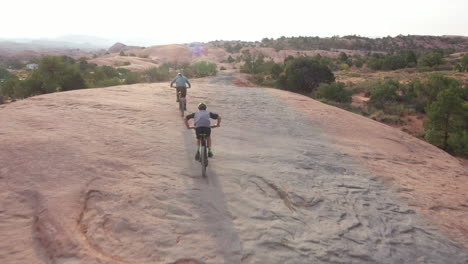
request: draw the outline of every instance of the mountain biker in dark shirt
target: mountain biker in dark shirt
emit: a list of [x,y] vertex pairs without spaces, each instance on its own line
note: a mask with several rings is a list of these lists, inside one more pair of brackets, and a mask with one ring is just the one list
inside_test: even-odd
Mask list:
[[[180,73],[177,74],[177,75],[172,81],[170,85],[172,88],[174,83],[176,84],[176,92],[177,102],[179,102],[179,98],[178,96],[179,90],[181,93],[181,97],[184,98],[186,97],[187,92],[187,88],[191,88],[191,85],[187,78]],[[188,87],[185,85],[188,84]]]
[[211,130],[211,126],[210,119],[216,119],[217,121],[216,127],[219,127],[221,122],[221,118],[218,114],[206,111],[207,105],[202,101],[198,106],[199,111],[193,113],[186,116],[185,120],[185,124],[188,129],[193,128],[189,126],[188,120],[194,118],[195,129],[196,133],[197,141],[197,152],[195,157],[196,161],[200,159],[200,134],[203,133],[207,135],[208,157],[213,157],[213,153],[211,149],[211,136],[210,138]]

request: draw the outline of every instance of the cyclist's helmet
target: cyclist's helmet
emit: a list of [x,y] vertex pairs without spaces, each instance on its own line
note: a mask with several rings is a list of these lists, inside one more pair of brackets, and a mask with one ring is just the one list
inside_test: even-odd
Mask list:
[[201,110],[206,110],[207,106],[206,103],[202,102],[198,104],[198,109]]
[[180,76],[182,76],[182,73],[179,72],[177,75]]

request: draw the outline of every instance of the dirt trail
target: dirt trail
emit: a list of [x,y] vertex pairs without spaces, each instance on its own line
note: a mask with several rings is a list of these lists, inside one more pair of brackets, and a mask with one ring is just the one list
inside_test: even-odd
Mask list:
[[339,150],[307,115],[284,103],[279,95],[268,89],[234,87],[230,85],[231,75],[223,74],[213,79],[194,80],[189,93],[189,110],[194,110],[195,102],[206,101],[209,109],[223,116],[223,126],[213,131],[215,158],[211,160],[207,179],[201,178],[199,164],[192,159],[195,151],[193,132],[185,129],[177,111],[173,90],[166,84],[143,84],[59,93],[35,97],[0,107],[0,263],[57,263],[64,264],[87,263],[307,263],[468,263],[468,250],[445,236],[442,232],[414,211],[377,177],[363,168],[359,161]]

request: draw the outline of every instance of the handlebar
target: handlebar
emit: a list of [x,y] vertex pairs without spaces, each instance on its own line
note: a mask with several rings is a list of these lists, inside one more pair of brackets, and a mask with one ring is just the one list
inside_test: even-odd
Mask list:
[[[212,125],[214,126],[210,126],[210,128],[216,128],[221,126]],[[196,127],[189,127],[189,129],[196,129]]]

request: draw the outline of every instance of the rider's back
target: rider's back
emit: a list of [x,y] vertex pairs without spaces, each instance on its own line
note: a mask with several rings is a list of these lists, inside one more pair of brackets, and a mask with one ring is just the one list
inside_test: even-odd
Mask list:
[[186,87],[186,83],[188,83],[188,79],[184,76],[178,76],[173,80],[173,84],[175,81],[176,87]]

